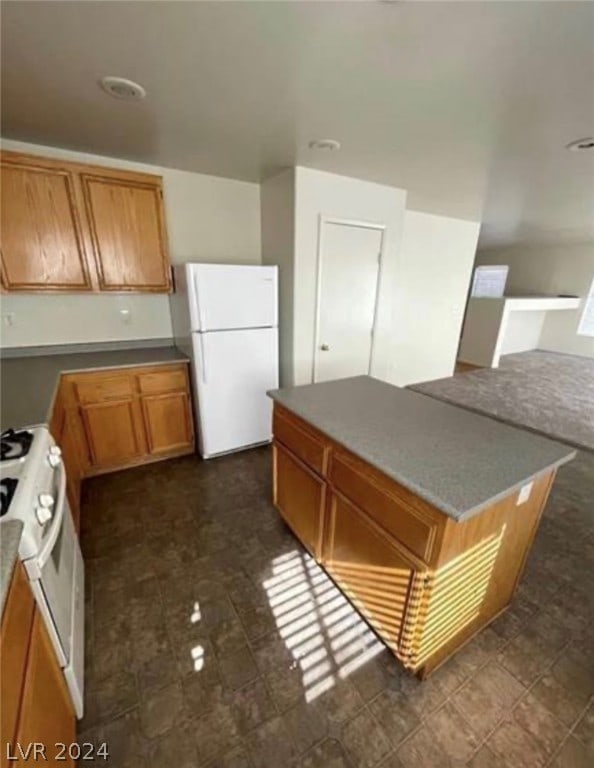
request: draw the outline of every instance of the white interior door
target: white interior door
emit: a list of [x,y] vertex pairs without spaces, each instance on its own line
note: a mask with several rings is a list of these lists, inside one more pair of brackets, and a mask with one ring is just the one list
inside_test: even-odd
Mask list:
[[321,241],[318,328],[315,354],[314,381],[324,381],[369,373],[370,367],[383,230],[337,223],[324,222]]

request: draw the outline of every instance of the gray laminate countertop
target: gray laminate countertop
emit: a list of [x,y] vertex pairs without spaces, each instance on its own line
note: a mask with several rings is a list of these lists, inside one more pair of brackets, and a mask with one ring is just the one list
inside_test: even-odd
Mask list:
[[6,599],[9,589],[14,567],[18,557],[18,549],[21,537],[23,526],[22,522],[17,520],[10,520],[0,523],[0,618],[2,615]]
[[567,446],[418,393],[391,385],[368,376],[350,378],[271,391],[269,395],[276,401],[346,448],[457,521],[467,519],[537,476],[572,459],[576,452]]
[[0,425],[3,430],[10,427],[17,428],[47,422],[50,412],[60,374],[114,368],[162,364],[188,361],[187,356],[174,346],[143,347],[125,348],[114,350],[91,351],[3,358],[0,363],[1,406],[0,413]]

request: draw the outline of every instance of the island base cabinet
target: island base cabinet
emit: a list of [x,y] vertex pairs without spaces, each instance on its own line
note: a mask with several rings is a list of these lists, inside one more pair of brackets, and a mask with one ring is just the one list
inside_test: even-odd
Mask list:
[[365,514],[340,495],[331,493],[329,504],[329,517],[325,535],[322,564],[342,590],[370,622],[388,645],[396,652],[400,649],[403,629],[411,595],[415,566],[393,540],[388,536]]
[[274,503],[286,522],[306,548],[317,558],[320,556],[325,496],[325,484],[289,451],[276,442],[273,447],[274,477]]
[[[529,481],[527,495],[517,488],[465,521],[458,521],[422,500],[294,415],[275,406],[274,461],[274,503],[285,521],[405,667],[425,678],[508,607],[520,580],[555,474],[553,469]],[[302,446],[307,435],[307,451]]]

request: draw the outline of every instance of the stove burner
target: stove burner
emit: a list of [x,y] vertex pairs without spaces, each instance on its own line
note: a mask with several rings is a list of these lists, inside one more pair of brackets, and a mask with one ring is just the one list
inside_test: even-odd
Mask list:
[[0,517],[4,516],[8,511],[10,504],[15,492],[18,483],[17,479],[8,477],[0,480]]
[[22,458],[28,454],[33,439],[33,435],[30,431],[22,430],[17,432],[13,429],[8,429],[1,434],[0,460],[6,460]]

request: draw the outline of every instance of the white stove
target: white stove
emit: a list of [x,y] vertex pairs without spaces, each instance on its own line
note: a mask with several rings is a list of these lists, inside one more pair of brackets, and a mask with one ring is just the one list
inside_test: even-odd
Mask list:
[[20,520],[24,524],[19,549],[19,556],[29,577],[32,590],[47,627],[70,692],[76,714],[80,718],[83,712],[84,674],[84,565],[66,494],[66,473],[60,450],[46,426],[36,426],[20,430],[8,430],[1,435],[0,474],[0,520]]

